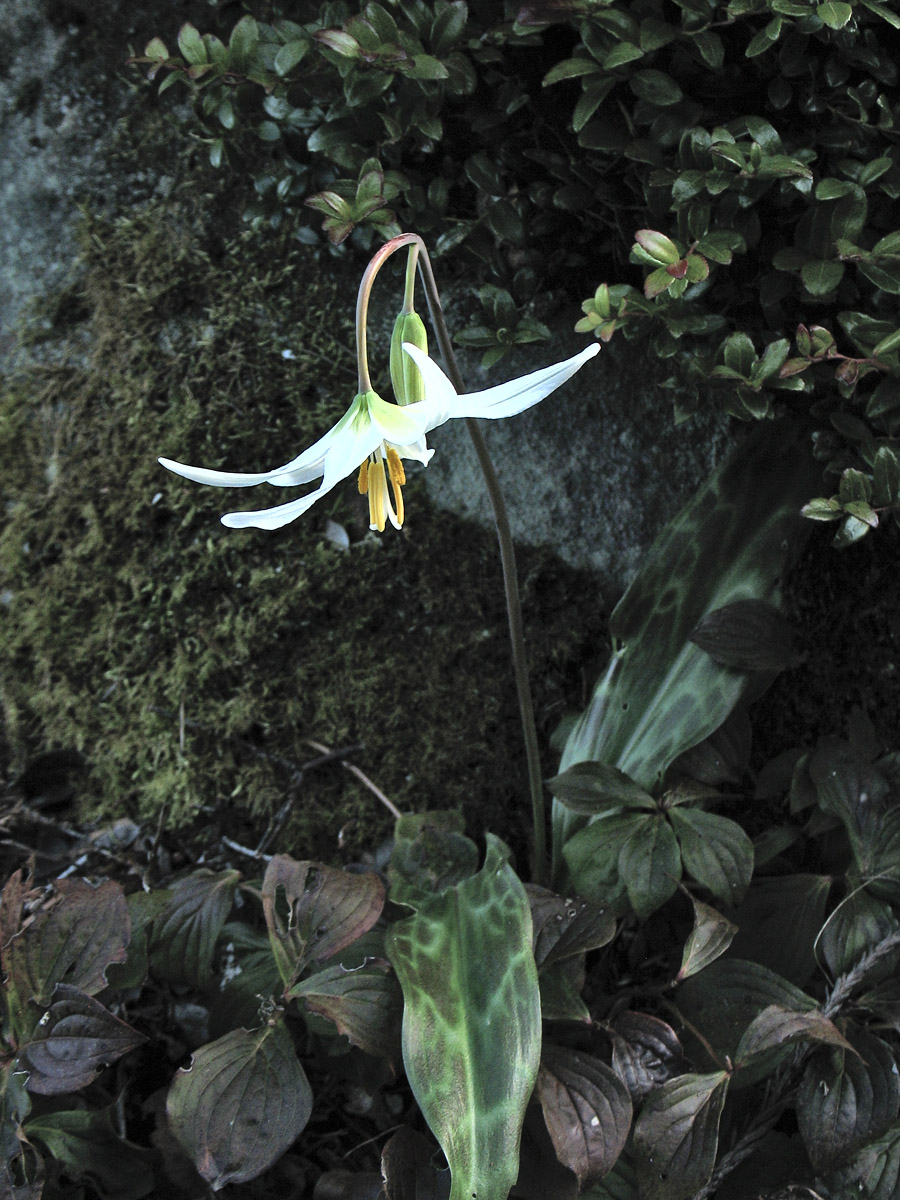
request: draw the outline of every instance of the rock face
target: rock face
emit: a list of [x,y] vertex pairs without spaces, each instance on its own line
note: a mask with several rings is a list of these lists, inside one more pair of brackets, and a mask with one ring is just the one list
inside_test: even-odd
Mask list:
[[[635,573],[643,550],[716,464],[730,441],[727,422],[717,416],[700,414],[674,428],[671,393],[660,385],[668,372],[636,342],[611,342],[562,388],[533,409],[509,420],[481,423],[503,487],[515,538],[531,545],[551,545],[566,562],[593,570],[613,589],[623,588]],[[430,440],[438,450],[427,470],[428,491],[436,503],[484,523],[492,521],[489,502],[464,423],[456,421],[435,431]],[[487,379],[476,371],[467,376],[467,386],[474,391],[574,354],[586,341],[562,334],[555,343],[509,354]]]
[[[131,6],[101,24],[107,57],[100,62],[84,38],[97,38],[98,20],[85,33],[83,8],[73,0],[58,0],[52,9],[40,0],[8,0],[0,6],[0,357],[0,367],[15,344],[15,325],[27,300],[59,285],[71,267],[76,251],[73,230],[81,201],[120,211],[166,188],[165,169],[146,169],[147,148],[129,150],[121,118],[150,101],[148,92],[127,87],[124,68],[130,45],[140,44],[145,31],[171,30],[191,14],[166,0]],[[551,545],[567,563],[592,569],[614,591],[625,587],[649,541],[719,458],[727,439],[725,422],[700,416],[674,429],[670,393],[660,387],[667,370],[635,344],[617,341],[609,346],[558,393],[532,411],[506,422],[485,422],[485,432],[503,484],[515,537],[526,543]],[[427,473],[427,490],[438,504],[483,523],[492,519],[480,474],[462,422],[437,430],[432,440],[438,451]],[[512,352],[488,377],[479,372],[475,355],[461,361],[472,391],[572,354],[585,343],[570,332],[575,313],[560,323],[557,343]]]

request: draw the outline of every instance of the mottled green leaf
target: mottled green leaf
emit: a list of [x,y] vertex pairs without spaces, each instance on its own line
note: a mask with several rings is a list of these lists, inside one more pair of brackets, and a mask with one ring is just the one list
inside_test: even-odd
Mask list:
[[808,1153],[817,1171],[822,1172],[886,1132],[896,1120],[900,1103],[900,1079],[894,1054],[884,1042],[870,1033],[858,1029],[850,1037],[852,1050],[842,1047],[824,1047],[813,1055],[806,1066],[797,1097],[797,1121]]
[[484,867],[478,874],[437,895],[422,898],[414,915],[393,925],[386,946],[402,987],[405,1003],[402,1034],[404,1066],[416,1100],[445,1154],[452,1173],[451,1200],[505,1200],[518,1174],[518,1153],[525,1108],[537,1078],[541,1040],[540,994],[532,947],[532,922],[525,889],[507,862],[508,851],[489,833]]
[[623,1150],[631,1125],[632,1103],[627,1089],[615,1073],[602,1062],[584,1053],[545,1043],[537,1085],[537,1093],[557,1158],[576,1175],[580,1187],[608,1173]]
[[717,1153],[719,1124],[728,1084],[728,1075],[723,1071],[704,1075],[686,1074],[664,1084],[647,1099],[635,1124],[634,1141],[638,1179],[642,1200],[689,1200],[710,1178]]
[[189,1068],[179,1070],[169,1090],[166,1107],[169,1125],[204,1180],[216,1191],[228,1184],[251,1180],[280,1158],[306,1126],[312,1107],[312,1093],[283,1022],[278,1020],[256,1031],[236,1030],[194,1052]]

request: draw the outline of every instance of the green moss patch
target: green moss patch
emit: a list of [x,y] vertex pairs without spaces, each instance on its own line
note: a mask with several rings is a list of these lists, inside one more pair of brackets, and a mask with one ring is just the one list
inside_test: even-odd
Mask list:
[[[61,360],[31,367],[3,384],[0,439],[7,517],[0,541],[4,618],[0,631],[0,679],[4,720],[16,764],[40,748],[76,748],[91,768],[81,795],[84,817],[133,816],[182,828],[199,817],[207,834],[221,827],[252,842],[294,787],[292,815],[277,849],[315,857],[357,852],[389,829],[391,817],[362,783],[335,763],[307,772],[298,787],[292,766],[316,757],[307,739],[336,748],[358,746],[352,758],[402,810],[462,806],[475,832],[490,826],[522,846],[528,803],[494,535],[432,509],[414,480],[408,490],[408,522],[401,533],[368,534],[364,501],[349,480],[304,518],[276,533],[226,531],[217,519],[226,509],[272,504],[273,494],[206,489],[170,475],[155,463],[159,453],[204,466],[254,470],[284,462],[335,422],[354,394],[353,295],[307,250],[278,232],[227,237],[191,196],[179,194],[115,222],[85,218],[83,271],[73,292],[52,302],[58,325],[69,321]],[[545,552],[529,551],[520,562],[538,714],[545,740],[565,709],[582,703],[579,661],[600,647],[601,604],[595,585]],[[323,535],[328,518],[347,528],[351,545],[343,550]]]

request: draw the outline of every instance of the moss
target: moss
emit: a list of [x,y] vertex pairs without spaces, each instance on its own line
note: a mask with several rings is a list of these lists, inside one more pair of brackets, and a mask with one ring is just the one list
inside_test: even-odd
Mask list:
[[[91,765],[81,804],[88,819],[127,813],[181,829],[199,817],[206,837],[220,830],[257,837],[295,783],[290,765],[314,757],[306,738],[334,747],[361,746],[353,758],[401,808],[462,807],[474,833],[490,827],[522,846],[527,807],[500,578],[493,535],[432,509],[413,480],[408,493],[408,522],[401,534],[368,535],[362,499],[348,482],[305,518],[277,533],[226,531],[217,518],[235,497],[169,476],[155,462],[158,453],[209,466],[267,466],[286,459],[332,424],[353,395],[352,292],[344,293],[308,251],[282,234],[221,236],[217,219],[186,192],[113,222],[84,218],[82,274],[73,294],[52,306],[58,320],[69,319],[69,357],[53,365],[33,366],[5,384],[0,408],[0,447],[8,515],[0,541],[0,570],[8,608],[0,633],[0,688],[8,736],[18,765],[38,748],[77,747]],[[567,705],[583,699],[573,667],[599,639],[600,609],[592,583],[544,552],[529,552],[521,563],[538,714],[545,740]],[[305,774],[278,850],[306,855],[357,854],[390,828],[388,814],[356,779],[333,764]],[[328,516],[349,528],[352,546],[343,552],[322,536]]]

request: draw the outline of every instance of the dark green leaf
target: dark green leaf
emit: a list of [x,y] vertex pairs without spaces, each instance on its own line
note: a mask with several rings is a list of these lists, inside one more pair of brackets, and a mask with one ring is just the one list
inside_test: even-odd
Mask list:
[[679,844],[683,866],[689,875],[724,903],[733,906],[740,902],[752,876],[753,862],[753,848],[751,840],[736,822],[724,817],[697,809],[678,807],[670,810],[669,817]]
[[621,848],[618,860],[618,872],[627,889],[629,901],[639,918],[645,919],[670,898],[676,889],[681,876],[681,859],[677,842],[671,826],[664,815],[657,814],[650,816],[641,816],[632,834]]
[[691,635],[691,640],[723,666],[746,671],[778,671],[797,665],[798,657],[795,648],[792,628],[774,605],[762,600],[738,600],[704,615]]
[[151,1194],[154,1190],[155,1176],[152,1153],[121,1139],[115,1127],[116,1114],[112,1108],[100,1110],[66,1110],[43,1114],[28,1121],[25,1130],[27,1137],[44,1145],[51,1157],[73,1181],[91,1181],[106,1200],[138,1200]]
[[841,1047],[823,1048],[815,1053],[806,1066],[797,1097],[797,1120],[807,1151],[816,1170],[821,1173],[888,1131],[897,1117],[900,1100],[900,1080],[894,1055],[885,1043],[871,1034],[860,1030],[851,1035],[852,1050]]
[[638,1179],[642,1200],[688,1200],[707,1183],[712,1173],[718,1145],[718,1128],[728,1084],[728,1075],[723,1071],[704,1075],[686,1074],[664,1084],[649,1096],[635,1124],[634,1141]]
[[608,1031],[613,1043],[612,1067],[625,1083],[634,1102],[638,1103],[661,1084],[682,1073],[686,1065],[680,1041],[672,1027],[659,1018],[645,1013],[626,1011],[618,1015]]
[[564,898],[536,885],[526,883],[525,888],[528,897],[532,918],[534,959],[540,971],[552,964],[603,946],[613,939],[616,928],[615,916],[608,907],[580,898]]
[[576,1174],[580,1187],[608,1173],[623,1150],[631,1124],[632,1102],[626,1087],[608,1066],[587,1054],[545,1043],[542,1053],[536,1091],[558,1160]]
[[237,870],[215,872],[202,868],[172,885],[168,904],[154,922],[150,950],[151,971],[160,978],[202,986],[208,983],[215,944],[231,908],[240,874]]
[[[830,971],[836,976],[850,971],[869,950],[900,928],[890,905],[861,889],[853,889],[831,914],[822,931],[819,946]],[[885,969],[893,969],[890,960]],[[894,965],[899,954],[892,961]]]
[[798,986],[803,987],[815,972],[817,964],[814,947],[825,918],[825,906],[832,882],[831,877],[811,874],[793,874],[754,879],[743,901],[734,914],[739,930],[733,945],[735,955],[761,964]]
[[817,1010],[801,1012],[773,1003],[757,1015],[745,1031],[738,1045],[735,1057],[737,1066],[745,1066],[755,1056],[801,1041],[820,1042],[850,1050],[849,1044],[831,1020]]
[[635,809],[656,810],[656,803],[651,796],[624,773],[612,765],[595,761],[586,761],[574,764],[566,771],[547,781],[547,789],[568,808],[575,812],[590,815],[621,807]]
[[194,1052],[189,1069],[179,1071],[169,1090],[166,1107],[170,1128],[191,1158],[200,1175],[215,1189],[253,1179],[280,1158],[306,1126],[312,1107],[312,1093],[283,1022],[278,1020],[256,1031],[238,1029]]
[[401,1127],[385,1144],[381,1158],[381,1168],[385,1190],[377,1192],[375,1199],[390,1200],[448,1200],[450,1189],[450,1171],[438,1168],[434,1162],[435,1155],[433,1142],[407,1125]]
[[836,1169],[827,1176],[827,1184],[833,1196],[859,1197],[865,1200],[896,1200],[900,1186],[900,1125],[896,1124],[881,1137],[861,1149],[849,1163]]
[[835,289],[843,277],[845,270],[845,264],[838,261],[810,260],[803,264],[801,271],[801,277],[806,288],[810,294],[815,296],[826,295]]
[[327,1018],[335,1024],[339,1033],[370,1054],[383,1056],[398,1062],[400,1023],[402,1011],[402,999],[397,981],[387,962],[380,960],[367,960],[361,967],[349,969],[337,964],[326,968],[294,985],[287,996],[301,1000],[307,1010]]
[[678,103],[682,98],[683,94],[681,88],[671,76],[661,71],[653,69],[647,69],[633,73],[628,80],[631,89],[638,98],[660,107],[667,107]]

